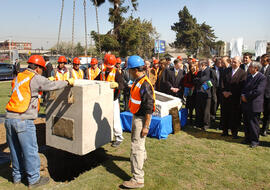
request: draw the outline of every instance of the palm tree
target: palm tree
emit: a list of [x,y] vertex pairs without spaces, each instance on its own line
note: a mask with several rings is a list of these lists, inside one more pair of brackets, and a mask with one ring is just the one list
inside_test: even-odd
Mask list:
[[57,54],[59,52],[59,48],[60,36],[62,24],[63,11],[64,7],[64,0],[62,0],[61,14],[60,17],[59,30],[58,34],[57,49]]

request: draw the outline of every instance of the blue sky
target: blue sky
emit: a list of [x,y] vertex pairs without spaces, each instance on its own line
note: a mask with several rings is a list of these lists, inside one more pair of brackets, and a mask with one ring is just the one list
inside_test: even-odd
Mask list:
[[[171,25],[178,21],[178,12],[185,4],[192,15],[197,18],[198,23],[205,22],[212,26],[218,39],[229,41],[233,38],[243,37],[245,42],[249,49],[253,49],[256,40],[266,40],[270,41],[270,0],[138,0],[139,4],[138,11],[133,13],[133,16],[152,21],[153,25],[164,40],[171,43],[175,38],[175,34],[171,29]],[[61,0],[1,0],[1,7],[0,16],[1,20],[0,41],[4,40],[11,37],[13,40],[28,41],[32,42],[34,48],[45,47],[51,47],[56,43],[58,31],[61,4]],[[72,25],[72,0],[65,0],[62,30],[61,37],[62,41],[71,41]],[[83,0],[76,0],[75,35],[75,41],[84,43]],[[99,13],[100,29],[101,33],[105,33],[112,28],[112,24],[108,22],[108,9],[112,4],[106,3],[99,8]],[[87,16],[88,34],[92,30],[97,30],[95,19],[95,10],[89,0],[87,0]],[[130,5],[130,1],[126,0],[127,4]],[[131,11],[125,15],[130,16]]]

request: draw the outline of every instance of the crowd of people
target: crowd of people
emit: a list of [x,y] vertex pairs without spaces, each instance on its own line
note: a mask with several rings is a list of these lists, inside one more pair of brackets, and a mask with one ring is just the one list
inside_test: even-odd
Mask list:
[[[223,131],[222,136],[229,136],[229,130],[233,139],[239,139],[238,132],[243,128],[245,132],[245,139],[244,143],[250,144],[251,148],[259,145],[259,135],[268,136],[270,105],[270,80],[269,55],[265,54],[254,61],[251,53],[244,53],[242,58],[238,56],[231,58],[227,56],[204,59],[196,59],[191,56],[186,59],[179,56],[172,62],[171,58],[167,58],[144,60],[144,73],[149,79],[155,90],[180,98],[188,110],[188,118],[189,124],[203,130],[211,128],[216,128]],[[73,58],[73,67],[70,72],[65,66],[66,60],[60,60],[65,57],[59,57],[57,70],[55,76],[56,81],[61,75],[63,80],[70,78],[96,80],[107,80],[108,76],[113,76],[118,85],[114,95],[115,104],[118,105],[120,94],[123,95],[124,110],[129,110],[128,105],[130,97],[130,89],[134,79],[131,77],[127,67],[128,57],[126,59],[124,64],[121,64],[121,59],[106,53],[104,60],[111,57],[107,63],[98,63],[97,59],[93,58],[90,66],[84,74],[79,68],[79,63],[78,58]],[[116,131],[121,131],[120,127],[119,110],[115,110],[117,116],[115,126],[119,126]],[[113,146],[119,146],[123,138],[121,132],[118,132],[118,139]],[[216,118],[216,113],[220,107],[220,117]],[[259,118],[263,112],[263,120]],[[112,68],[114,74],[110,74]],[[263,127],[259,128],[261,122]],[[244,127],[240,127],[242,122]]]
[[[153,59],[152,63],[146,59],[145,64],[145,73],[148,77],[156,90],[182,99],[188,111],[189,124],[197,128],[204,130],[211,128],[216,128],[223,131],[222,136],[229,136],[229,130],[233,139],[239,139],[238,133],[242,128],[245,133],[245,140],[241,143],[249,144],[253,149],[259,145],[259,135],[267,136],[269,127],[270,99],[270,80],[269,55],[265,54],[260,57],[256,61],[252,60],[252,53],[245,53],[242,58],[238,56],[231,58],[227,56],[219,57],[215,57],[211,59],[202,59],[200,60],[190,57],[185,61],[179,56],[171,63],[171,58]],[[216,114],[220,107],[220,118],[216,118]],[[261,113],[263,113],[263,120],[260,119]],[[124,94],[127,99],[129,94]],[[260,123],[262,123],[262,127],[260,130]],[[243,121],[243,128],[241,124]]]

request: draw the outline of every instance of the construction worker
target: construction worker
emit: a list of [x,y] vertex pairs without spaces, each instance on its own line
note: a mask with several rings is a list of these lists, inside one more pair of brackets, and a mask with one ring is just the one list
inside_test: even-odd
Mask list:
[[121,65],[122,61],[120,57],[117,57],[116,59],[116,63],[115,68],[117,68],[117,69],[120,73],[121,75],[122,73]]
[[84,74],[82,70],[78,67],[80,67],[80,59],[76,57],[73,59],[73,69],[71,71],[71,78],[76,79],[82,79],[84,78]]
[[95,80],[98,75],[99,75],[101,71],[98,67],[98,60],[96,58],[92,58],[91,61],[91,66],[92,67],[88,68],[87,76],[88,74],[88,80]]
[[67,64],[67,58],[66,60],[65,56],[60,56],[58,60],[58,65],[57,70],[55,74],[55,78],[56,82],[58,80],[68,80],[70,78],[70,74],[68,70],[65,66],[66,62]]
[[6,107],[6,116],[5,123],[7,142],[9,146],[12,164],[12,170],[13,182],[15,185],[21,183],[22,177],[27,176],[29,188],[40,186],[49,183],[49,178],[40,176],[40,159],[38,153],[38,148],[36,134],[36,129],[33,121],[37,118],[39,109],[39,91],[47,91],[54,90],[66,87],[68,84],[73,85],[73,80],[65,81],[50,81],[41,74],[46,68],[45,61],[41,55],[32,55],[28,61],[28,68],[24,71],[18,74],[18,75],[12,82],[12,95]]
[[105,68],[99,75],[96,79],[97,80],[112,82],[111,88],[114,88],[114,132],[115,140],[112,144],[112,147],[118,147],[124,139],[122,133],[122,128],[120,118],[120,107],[119,103],[120,91],[124,89],[124,84],[122,76],[116,68],[114,67],[116,63],[116,59],[114,55],[109,55],[104,59]]
[[129,107],[130,112],[133,113],[132,127],[131,136],[131,155],[130,159],[131,163],[131,171],[133,175],[131,179],[123,183],[123,186],[127,188],[140,188],[144,187],[144,173],[143,168],[144,162],[146,158],[145,140],[148,133],[151,120],[151,116],[155,109],[155,96],[154,89],[149,79],[144,73],[144,62],[142,58],[136,55],[129,57],[128,62],[128,67],[130,74],[135,80],[131,88],[130,94]]

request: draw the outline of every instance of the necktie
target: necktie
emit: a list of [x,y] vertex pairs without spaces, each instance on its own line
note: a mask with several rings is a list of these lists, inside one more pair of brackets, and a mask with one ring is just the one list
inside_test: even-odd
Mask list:
[[175,76],[176,78],[178,74],[178,70],[175,70]]

